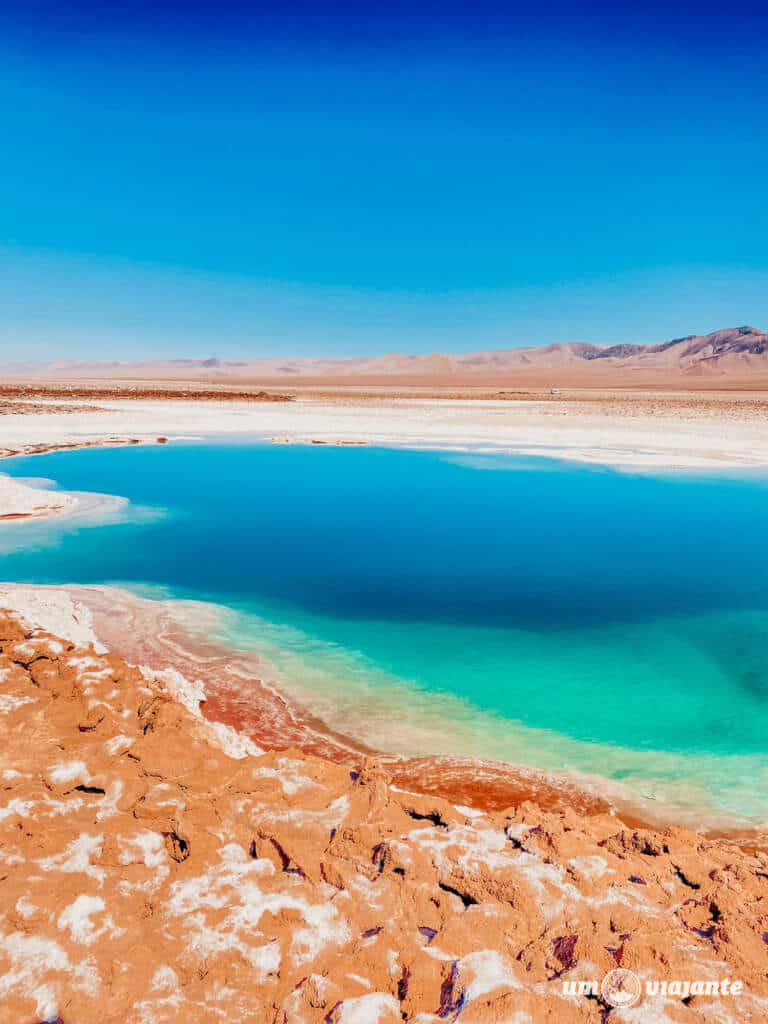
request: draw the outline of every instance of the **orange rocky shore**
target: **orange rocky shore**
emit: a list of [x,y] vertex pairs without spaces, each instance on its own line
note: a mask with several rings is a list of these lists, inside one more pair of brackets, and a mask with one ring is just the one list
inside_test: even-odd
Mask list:
[[[657,831],[629,828],[613,815],[547,811],[527,801],[487,814],[393,787],[380,761],[365,756],[352,768],[292,750],[264,752],[233,728],[200,715],[201,692],[176,671],[135,667],[102,647],[89,631],[87,610],[72,603],[55,636],[11,608],[0,615],[0,1024],[214,1022],[260,1024],[444,1024],[522,1024],[527,1021],[761,1021],[768,1017],[768,855],[674,828]],[[564,982],[598,979],[618,966],[632,970],[641,981],[742,982],[740,995],[644,994],[631,1008],[615,1009],[599,993],[567,994]]]

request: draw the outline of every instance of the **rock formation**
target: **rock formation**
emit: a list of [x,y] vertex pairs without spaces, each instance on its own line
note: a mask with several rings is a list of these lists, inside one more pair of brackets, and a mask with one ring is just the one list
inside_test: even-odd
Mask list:
[[[614,815],[545,811],[529,802],[487,815],[393,787],[375,757],[352,769],[292,750],[263,752],[229,727],[209,721],[198,712],[199,693],[175,672],[141,670],[85,639],[81,622],[68,640],[56,637],[8,610],[0,622],[0,1024],[126,1024],[209,1022],[261,1024],[503,1024],[626,1021],[759,1021],[768,1013],[768,855],[677,829],[657,832],[627,828]],[[650,996],[629,1009],[614,1009],[598,994],[566,995],[563,983],[598,978],[619,965],[646,981],[739,979],[743,995]]]

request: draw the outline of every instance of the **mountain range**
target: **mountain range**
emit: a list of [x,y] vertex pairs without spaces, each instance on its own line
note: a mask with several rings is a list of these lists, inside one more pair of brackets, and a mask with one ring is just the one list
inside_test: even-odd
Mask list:
[[602,346],[578,342],[450,354],[411,355],[394,353],[375,357],[335,358],[180,359],[149,361],[59,361],[44,363],[18,363],[1,367],[6,376],[65,379],[202,379],[212,381],[275,379],[285,380],[349,378],[418,378],[427,382],[488,380],[560,371],[584,380],[614,376],[624,378],[670,376],[750,379],[768,374],[768,334],[754,327],[745,326],[720,330],[704,335],[691,335],[656,344],[619,344]]

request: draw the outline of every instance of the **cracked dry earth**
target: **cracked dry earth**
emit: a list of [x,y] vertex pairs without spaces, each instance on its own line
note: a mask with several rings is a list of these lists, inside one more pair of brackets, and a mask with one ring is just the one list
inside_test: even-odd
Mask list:
[[[263,753],[231,730],[200,717],[195,690],[174,672],[150,674],[88,644],[65,642],[2,612],[0,635],[0,1023],[95,1024],[213,1022],[260,1024],[445,1024],[607,1021],[759,1021],[768,1017],[768,857],[676,829],[656,833],[626,829],[615,817],[544,813],[530,803],[488,816],[392,788],[376,762],[366,761],[357,772],[292,751]],[[612,1010],[597,997],[563,995],[562,980],[599,978],[619,963],[646,979],[743,980],[742,996],[645,997],[633,1009]]]

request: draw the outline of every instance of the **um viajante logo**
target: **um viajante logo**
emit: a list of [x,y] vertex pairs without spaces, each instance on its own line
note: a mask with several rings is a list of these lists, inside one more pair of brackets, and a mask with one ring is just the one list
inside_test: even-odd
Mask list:
[[607,973],[602,980],[600,991],[604,1001],[614,1008],[628,1007],[636,1003],[642,994],[642,985],[638,976],[627,968],[616,968]]
[[651,997],[660,996],[676,996],[685,999],[692,995],[717,996],[739,996],[743,990],[743,982],[729,979],[715,980],[647,980],[643,982],[636,973],[626,968],[615,968],[607,973],[600,982],[593,980],[563,980],[563,994],[567,996],[592,996],[601,998],[608,1006],[618,1009],[632,1006],[638,1002],[643,995]]

